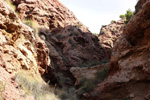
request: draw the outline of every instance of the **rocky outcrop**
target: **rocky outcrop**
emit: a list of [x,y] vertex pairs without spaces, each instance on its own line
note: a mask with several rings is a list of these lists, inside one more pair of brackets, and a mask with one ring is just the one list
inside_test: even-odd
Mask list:
[[[46,68],[50,68],[50,60],[48,54],[49,56],[49,51],[45,43],[39,37],[34,34],[32,29],[21,22],[21,21],[17,16],[13,10],[2,0],[0,0],[0,82],[2,82],[6,84],[6,88],[4,92],[2,97],[3,97],[7,100],[22,100],[26,99],[21,96],[22,94],[16,87],[14,80],[12,80],[12,76],[14,75],[21,70],[25,70],[26,71],[31,73],[29,74],[37,74],[35,75],[39,76],[39,71],[42,75],[48,69]],[[34,100],[34,98],[28,98],[28,100]],[[2,85],[3,84],[1,84],[0,89]],[[1,96],[1,92],[0,90],[0,94]],[[51,73],[53,74],[52,70]]]
[[125,19],[122,19],[118,21],[112,21],[111,24],[110,24],[106,26],[105,25],[103,26],[102,27],[98,36],[100,45],[103,47],[106,53],[106,57],[109,59],[110,59],[112,51],[113,48],[116,41],[119,37],[120,36],[121,36],[125,25],[124,23]]
[[[48,56],[49,55],[49,51],[45,43],[39,38],[33,34],[33,30],[29,27],[22,23],[16,15],[14,11],[6,5],[5,7],[2,1],[1,2],[1,7],[0,11],[1,13],[0,30],[1,28],[0,34],[1,44],[0,42],[1,48],[0,47],[1,55],[1,65],[5,67],[8,72],[12,73],[17,70],[21,68],[29,70],[30,69],[35,69],[39,67],[39,68],[46,69],[47,66],[50,66],[50,60]],[[33,66],[35,67],[32,67]]]
[[[88,62],[99,61],[104,57],[103,50],[99,44],[98,45],[98,40],[96,36],[92,35],[91,33],[87,33],[83,32],[79,29],[76,27],[72,26],[68,26],[68,27],[62,29],[58,32],[55,34],[62,51],[61,51],[63,56],[64,56],[63,60],[67,62],[65,63],[68,64],[68,67],[76,67],[80,65],[78,64],[82,64]],[[100,56],[97,56],[98,55]]]
[[48,28],[52,31],[53,29],[67,27],[65,26],[71,25],[78,26],[76,27],[81,27],[82,31],[86,31],[87,32],[88,30],[82,23],[78,21],[78,20],[70,10],[66,8],[63,4],[58,1],[60,0],[11,0],[16,7],[16,11],[19,13],[19,17],[22,19],[20,20],[29,19],[36,21],[40,26],[41,27],[50,27]]
[[139,7],[139,4],[141,8],[136,9],[137,13],[134,15],[126,26],[122,36],[120,38],[116,43],[113,49],[109,69],[109,76],[104,82],[100,83],[96,89],[92,92],[86,100],[120,100],[124,99],[141,100],[149,100],[150,98],[150,90],[149,92],[150,87],[149,83],[150,63],[149,58],[150,58],[149,54],[150,52],[149,48],[150,48],[149,42],[150,34],[150,22],[149,24],[150,16],[150,11],[149,13],[150,7],[150,0],[146,0],[145,2],[141,2],[144,0],[139,0],[138,5]]
[[[38,27],[40,37],[45,41],[49,49],[50,53],[51,62],[54,69],[55,70],[57,70],[57,72],[62,72],[69,77],[71,77],[70,68],[73,67],[77,67],[81,64],[94,61],[99,61],[104,58],[105,54],[103,49],[98,43],[98,38],[90,33],[87,27],[86,27],[75,17],[73,13],[57,0],[11,0],[14,5],[16,6],[16,10],[19,14],[19,16],[22,20],[27,19],[34,20]],[[48,80],[50,76],[49,73],[49,68],[47,74],[45,73],[44,75]]]
[[[54,67],[55,70],[57,70],[57,72],[62,72],[68,77],[70,77],[74,80],[70,72],[70,68],[73,67],[78,67],[84,63],[97,62],[104,58],[105,56],[104,50],[103,49],[98,43],[98,38],[91,33],[87,32],[83,32],[78,28],[75,26],[68,26],[64,28],[60,28],[52,31],[52,33],[48,32],[50,33],[46,35],[45,31],[40,31],[39,33],[44,35],[47,44],[50,51],[50,57],[52,62],[51,62]],[[74,82],[70,83],[73,84],[74,84]],[[48,76],[47,74],[46,76]]]

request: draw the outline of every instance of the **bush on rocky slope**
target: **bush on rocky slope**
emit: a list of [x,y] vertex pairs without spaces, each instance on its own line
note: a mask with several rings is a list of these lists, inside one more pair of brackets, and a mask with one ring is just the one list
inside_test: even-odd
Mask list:
[[125,15],[120,15],[121,20],[122,19],[126,19],[125,23],[127,24],[130,20],[131,18],[134,14],[133,10],[132,12],[131,9],[129,9],[127,10]]
[[52,93],[54,90],[55,89],[51,87],[42,80],[40,76],[38,78],[36,73],[36,75],[35,75],[29,71],[30,72],[24,71],[20,71],[22,72],[17,73],[14,79],[15,79],[15,80],[19,85],[19,87],[18,88],[23,90],[24,91],[24,95],[25,97],[29,95],[33,95],[36,100],[57,100],[56,96]]
[[107,76],[108,72],[108,66],[104,66],[106,67],[104,68],[103,69],[96,72],[95,74],[95,78],[89,79],[83,78],[80,83],[81,85],[81,87],[77,90],[77,94],[80,99],[84,93],[91,92],[97,85],[103,81],[104,81]]

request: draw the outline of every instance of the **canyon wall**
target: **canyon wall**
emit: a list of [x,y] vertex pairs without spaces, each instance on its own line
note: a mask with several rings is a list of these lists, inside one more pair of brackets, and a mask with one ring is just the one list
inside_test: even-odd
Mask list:
[[[18,14],[20,18],[23,22],[30,21],[34,21],[35,25],[32,25],[33,29],[34,29],[39,31],[37,32],[41,38],[45,41],[49,49],[50,53],[50,57],[53,68],[58,72],[62,72],[69,77],[71,76],[70,69],[72,67],[78,67],[83,64],[88,63],[98,62],[105,58],[105,54],[104,50],[98,42],[99,41],[97,37],[90,32],[87,27],[82,24],[74,15],[72,12],[57,0],[11,0],[16,9],[15,9]],[[50,79],[49,70],[47,74],[46,72],[45,75],[46,79]]]
[[[34,34],[32,29],[21,22],[21,20],[17,16],[11,7],[6,4],[3,0],[0,0],[0,90],[0,97],[1,99],[10,100],[25,100],[25,97],[21,96],[25,94],[25,92],[23,92],[18,88],[20,84],[15,82],[16,76],[20,71],[20,73],[24,72],[30,74],[26,74],[31,77],[34,76],[39,79],[42,83],[42,84],[46,84],[42,79],[40,75],[44,74],[47,69],[47,68],[52,69],[50,64],[49,51],[44,41],[40,39],[37,35]],[[27,96],[28,100],[35,100],[33,95]],[[50,71],[51,75],[54,75],[53,71]],[[34,82],[34,77],[32,81]],[[55,96],[54,94],[51,95]],[[4,89],[4,91],[1,90]]]
[[92,99],[99,100],[125,100],[129,99],[136,100],[149,100],[150,98],[149,83],[149,63],[150,65],[149,58],[149,52],[150,54],[149,47],[149,41],[150,31],[149,33],[150,27],[149,28],[150,12],[149,14],[150,6],[150,0],[139,0],[136,7],[136,12],[135,14],[130,20],[126,26],[121,37],[118,39],[113,49],[110,62],[109,68],[109,72],[108,76],[103,82],[99,84],[95,90],[90,94],[86,95],[88,99],[82,99],[85,100],[94,100]]

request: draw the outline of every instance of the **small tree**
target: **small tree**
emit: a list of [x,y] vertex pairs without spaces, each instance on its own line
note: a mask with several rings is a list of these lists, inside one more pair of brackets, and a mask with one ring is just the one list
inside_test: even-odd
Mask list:
[[120,15],[121,20],[122,19],[126,19],[125,23],[127,24],[130,20],[133,15],[133,13],[135,12],[131,11],[131,9],[129,9],[127,10],[125,15]]
[[133,11],[130,10],[132,9],[128,9],[126,12],[125,17],[126,15],[126,22],[127,24],[130,20],[130,19],[133,15]]

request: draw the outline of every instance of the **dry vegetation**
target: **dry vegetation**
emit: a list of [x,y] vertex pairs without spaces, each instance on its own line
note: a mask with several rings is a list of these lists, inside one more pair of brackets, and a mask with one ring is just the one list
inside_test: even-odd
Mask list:
[[20,87],[19,85],[19,89],[23,89],[24,91],[24,96],[27,97],[25,96],[30,95],[35,96],[33,97],[37,100],[60,100],[54,95],[53,91],[54,93],[54,88],[51,87],[47,84],[41,79],[40,75],[34,74],[30,72],[24,71],[20,71],[17,75],[16,73],[15,80],[18,84],[19,82]]
[[0,81],[0,100],[3,100],[2,93],[3,91],[4,93],[5,89],[6,83],[5,83],[2,81]]

